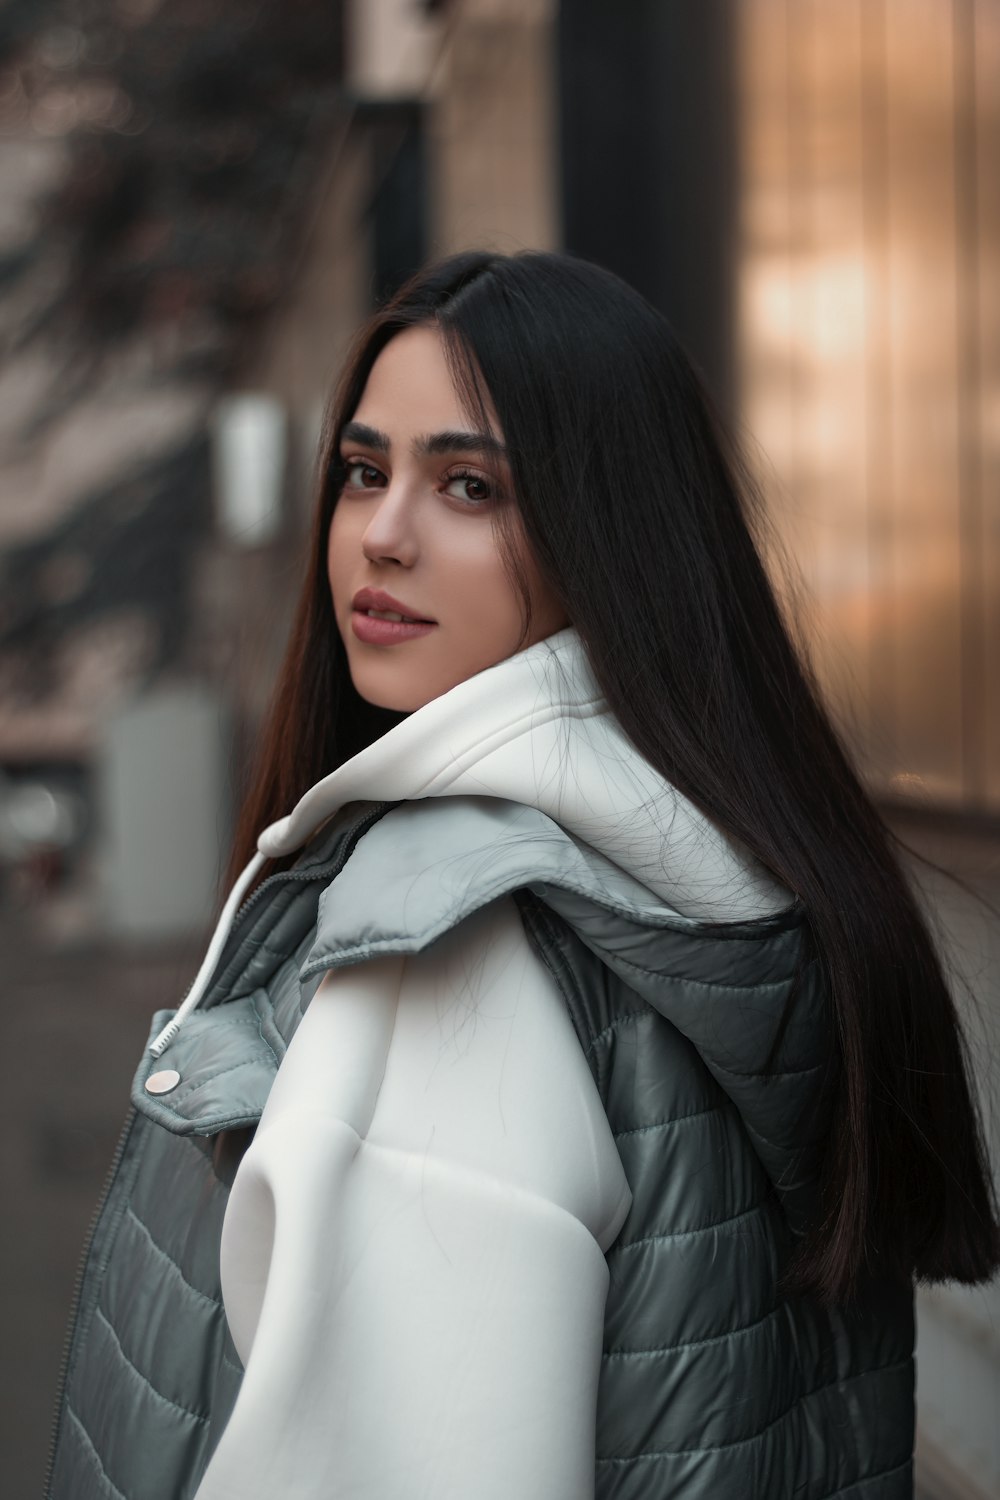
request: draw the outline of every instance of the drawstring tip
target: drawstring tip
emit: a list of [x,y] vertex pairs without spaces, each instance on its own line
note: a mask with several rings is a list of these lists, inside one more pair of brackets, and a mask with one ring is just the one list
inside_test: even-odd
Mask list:
[[179,1020],[175,1017],[162,1030],[149,1046],[148,1051],[155,1058],[159,1058],[176,1035],[179,1029]]

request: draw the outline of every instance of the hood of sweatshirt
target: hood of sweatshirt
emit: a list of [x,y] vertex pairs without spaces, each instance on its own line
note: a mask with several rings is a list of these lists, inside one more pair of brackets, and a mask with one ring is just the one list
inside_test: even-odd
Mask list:
[[707,920],[746,920],[773,914],[789,905],[792,897],[736,840],[724,833],[650,765],[625,735],[597,686],[578,632],[569,627],[464,681],[421,708],[309,789],[288,815],[261,831],[257,849],[266,856],[284,855],[299,849],[342,805],[355,800],[403,800],[468,795],[496,797],[536,807],[628,873],[679,914]]
[[789,907],[792,897],[739,842],[721,830],[650,765],[626,736],[598,688],[579,634],[571,626],[476,674],[425,705],[311,787],[288,814],[265,828],[258,837],[258,852],[232,887],[196,979],[172,1023],[150,1047],[157,1057],[204,992],[244,894],[266,859],[298,851],[344,805],[357,801],[403,801],[456,796],[492,797],[535,807],[620,868],[674,913],[706,921],[747,921],[771,916]]

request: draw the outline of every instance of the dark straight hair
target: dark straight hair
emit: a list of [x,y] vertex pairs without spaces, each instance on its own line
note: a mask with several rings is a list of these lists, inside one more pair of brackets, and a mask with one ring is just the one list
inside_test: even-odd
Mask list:
[[[715,823],[744,844],[804,905],[811,956],[822,968],[834,1019],[833,1108],[815,1219],[799,1246],[785,1285],[835,1299],[847,1297],[865,1267],[925,1280],[982,1281],[1000,1265],[1000,1225],[959,1023],[937,951],[897,856],[895,841],[864,789],[824,710],[804,656],[793,645],[754,540],[752,492],[696,374],[661,315],[619,278],[591,264],[558,254],[468,252],[451,257],[416,275],[362,331],[345,367],[328,419],[308,571],[234,844],[229,879],[251,858],[260,829],[287,812],[303,791],[402,717],[366,705],[352,687],[329,596],[325,539],[340,488],[339,441],[379,352],[394,335],[412,325],[433,324],[441,331],[458,391],[482,428],[491,402],[506,446],[517,505],[534,556],[582,639],[598,683],[628,737],[651,764]],[[293,860],[266,864],[260,879]]]

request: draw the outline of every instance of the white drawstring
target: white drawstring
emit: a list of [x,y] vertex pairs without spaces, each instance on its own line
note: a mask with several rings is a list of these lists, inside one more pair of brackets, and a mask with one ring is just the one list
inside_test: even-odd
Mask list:
[[158,1058],[174,1038],[184,1020],[198,1005],[228,936],[244,892],[269,856],[257,851],[235,882],[223,908],[204,958],[190,990],[172,1019],[161,1031],[149,1046],[150,1055]]

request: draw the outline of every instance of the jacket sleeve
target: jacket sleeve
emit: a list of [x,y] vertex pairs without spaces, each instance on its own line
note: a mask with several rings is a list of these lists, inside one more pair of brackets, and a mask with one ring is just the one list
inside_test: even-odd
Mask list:
[[246,1371],[241,1393],[195,1500],[471,1500],[584,1500],[593,1494],[596,1397],[608,1272],[604,1253],[621,1226],[631,1199],[607,1120],[558,990],[524,937],[515,906],[506,898],[467,920],[420,955],[383,957],[325,976],[282,1062],[257,1133],[234,1182],[223,1233],[222,1270],[227,1317]]

